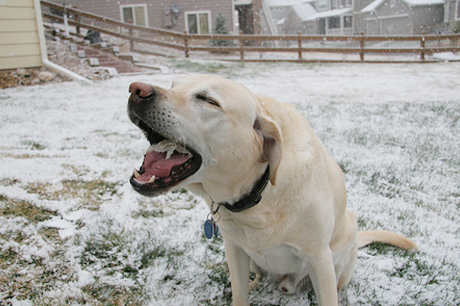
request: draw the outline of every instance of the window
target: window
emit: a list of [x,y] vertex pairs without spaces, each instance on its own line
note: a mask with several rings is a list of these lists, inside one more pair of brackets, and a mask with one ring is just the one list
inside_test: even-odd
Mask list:
[[336,9],[338,5],[337,0],[331,0],[331,9]]
[[353,24],[352,21],[352,16],[344,16],[343,19],[343,27],[346,28],[351,28]]
[[338,8],[347,7],[351,7],[352,5],[352,0],[336,0],[337,2],[337,6]]
[[328,20],[328,28],[331,29],[337,29],[341,27],[341,18],[339,16],[335,16],[333,17],[329,17]]
[[455,19],[456,20],[460,20],[460,1],[456,1]]
[[449,17],[450,7],[450,3],[448,2],[446,2],[444,6],[444,23],[450,22],[449,21]]
[[187,30],[188,34],[210,34],[210,27],[211,29],[210,20],[210,12],[186,12]]
[[132,24],[140,26],[148,26],[147,17],[146,12],[147,14],[147,7],[144,3],[144,5],[122,6],[121,7],[122,20],[123,22]]
[[326,10],[328,7],[328,1],[326,0],[317,0],[317,3],[318,11]]

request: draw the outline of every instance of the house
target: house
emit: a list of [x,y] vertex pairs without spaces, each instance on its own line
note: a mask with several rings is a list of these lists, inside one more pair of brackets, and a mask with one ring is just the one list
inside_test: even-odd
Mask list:
[[47,59],[46,45],[42,25],[40,5],[39,0],[0,0],[0,70],[35,67],[42,66],[43,59]]
[[286,17],[283,25],[285,33],[293,34],[299,32],[306,35],[350,35],[354,34],[353,11],[353,0],[312,0],[310,1],[304,0],[288,8]]
[[[300,32],[307,35],[351,35],[361,33],[365,33],[369,35],[412,35],[424,33],[437,33],[455,29],[460,30],[460,15],[459,0],[316,0],[308,2],[304,0],[277,11],[282,11],[284,15],[282,22],[278,21],[277,25],[282,33],[293,34]],[[282,1],[280,0],[264,0],[268,1]],[[272,8],[272,13],[279,14],[275,12]],[[288,0],[287,3],[296,0]]]
[[436,33],[445,29],[444,18],[444,0],[375,0],[363,8],[358,15],[356,29],[370,35],[414,35],[424,33]]
[[5,70],[21,68],[31,68],[43,66],[59,74],[70,78],[80,82],[91,83],[89,80],[75,73],[53,63],[48,60],[46,42],[44,33],[40,0],[0,0],[0,70]]
[[[330,10],[320,11],[313,14],[304,15],[302,18],[303,28],[303,33],[311,35],[313,34],[324,35],[354,35],[353,18],[353,11],[351,7],[342,7]],[[303,12],[311,10],[303,8]],[[302,16],[297,9],[296,14]]]
[[[270,10],[272,16],[275,22],[279,22],[281,20],[286,18],[291,7],[300,4],[309,2],[309,1],[301,0],[264,0],[267,4]],[[312,1],[316,1],[314,0],[310,0],[310,3]]]
[[308,22],[309,18],[317,13],[315,7],[315,2],[305,3],[298,4],[293,6],[288,10],[287,15],[283,21],[284,33],[296,33],[296,31],[306,35],[317,34],[316,23],[314,22]]
[[[226,26],[230,32],[234,32],[234,12],[235,8],[232,0],[215,0],[211,1],[201,0],[192,1],[188,0],[65,0],[65,5],[115,20],[140,26],[163,29],[179,32],[186,31],[191,34],[211,34],[213,31],[213,25],[217,17],[221,13],[226,21]],[[50,0],[51,2],[62,4],[64,0]]]
[[[314,5],[315,0],[264,0],[268,7],[274,23],[275,23],[279,33],[288,34],[300,32],[305,32],[301,30],[303,27],[302,21],[304,16],[308,15],[307,11],[315,10]],[[297,13],[296,15],[293,11]]]
[[447,32],[451,32],[460,33],[460,0],[445,0],[444,5],[444,21],[446,25],[446,30]]

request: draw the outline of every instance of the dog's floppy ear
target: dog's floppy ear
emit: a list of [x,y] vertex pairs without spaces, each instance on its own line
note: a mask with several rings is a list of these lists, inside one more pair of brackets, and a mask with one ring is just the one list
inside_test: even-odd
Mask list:
[[262,161],[268,161],[270,168],[270,174],[269,178],[272,185],[275,185],[276,181],[276,176],[279,164],[280,164],[282,152],[282,145],[283,141],[281,132],[276,122],[271,119],[266,115],[260,112],[254,124],[254,128],[261,136],[263,140],[263,146],[261,158]]

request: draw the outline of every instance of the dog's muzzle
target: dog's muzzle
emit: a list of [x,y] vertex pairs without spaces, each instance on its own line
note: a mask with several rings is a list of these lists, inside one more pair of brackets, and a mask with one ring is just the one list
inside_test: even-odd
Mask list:
[[177,132],[173,129],[177,125],[174,114],[164,108],[158,108],[159,101],[166,98],[161,89],[139,82],[131,83],[129,90],[131,94],[128,103],[128,111],[129,117],[133,123],[141,129],[151,144],[144,156],[144,160],[139,170],[135,169],[130,179],[130,182],[134,189],[145,196],[156,196],[164,193],[175,187],[198,171],[202,163],[202,158],[194,149],[189,147],[184,143],[178,141]]

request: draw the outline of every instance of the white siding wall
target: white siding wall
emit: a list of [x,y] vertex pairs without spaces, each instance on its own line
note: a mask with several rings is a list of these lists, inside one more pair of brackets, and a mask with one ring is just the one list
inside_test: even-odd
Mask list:
[[41,56],[41,52],[35,12],[33,0],[0,0],[0,70],[9,69],[42,66]]

